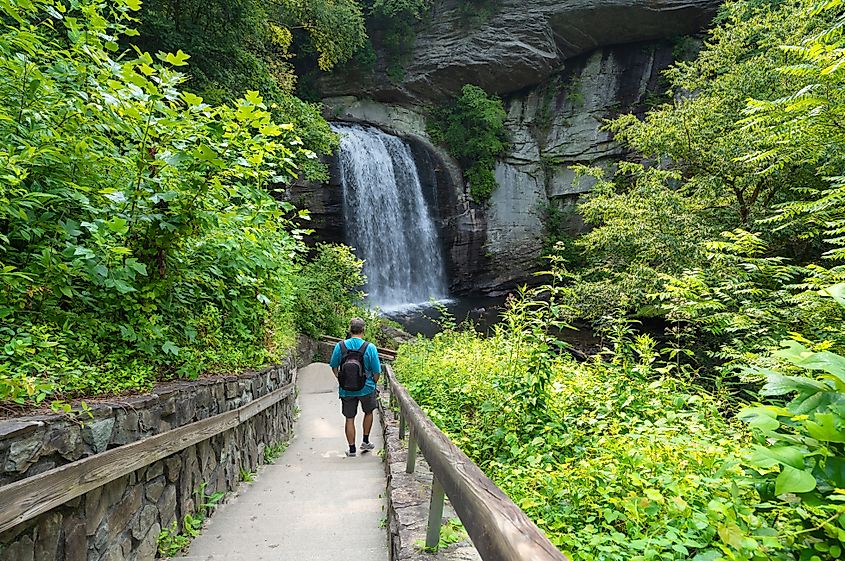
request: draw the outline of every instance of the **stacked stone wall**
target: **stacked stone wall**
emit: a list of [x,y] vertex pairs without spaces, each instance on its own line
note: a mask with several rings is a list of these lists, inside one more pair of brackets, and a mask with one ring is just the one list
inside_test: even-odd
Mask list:
[[[233,490],[239,482],[241,471],[254,471],[263,460],[264,447],[287,440],[292,432],[295,414],[295,393],[239,425],[127,475],[121,477],[0,534],[0,561],[146,561],[156,558],[159,532],[175,523],[177,530],[182,532],[185,516],[197,513],[200,488],[206,495]],[[313,342],[303,341],[296,357],[270,368],[237,376],[171,384],[149,394],[93,407],[93,418],[78,421],[55,415],[0,421],[0,487],[80,459],[219,414],[232,411],[291,382],[297,366],[309,363],[316,348]]]

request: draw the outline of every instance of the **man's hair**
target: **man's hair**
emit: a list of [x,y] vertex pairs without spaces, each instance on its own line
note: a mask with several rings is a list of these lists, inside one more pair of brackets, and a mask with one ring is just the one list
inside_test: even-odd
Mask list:
[[363,319],[355,317],[351,319],[349,329],[350,333],[354,335],[359,335],[364,333],[365,327],[365,323]]

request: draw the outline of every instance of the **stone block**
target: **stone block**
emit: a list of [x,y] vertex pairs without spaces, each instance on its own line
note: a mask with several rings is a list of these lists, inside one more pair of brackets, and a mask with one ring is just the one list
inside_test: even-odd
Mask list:
[[39,474],[46,472],[56,467],[57,467],[57,462],[52,460],[39,459],[33,466],[26,470],[26,477],[32,477]]
[[233,399],[238,397],[241,395],[239,382],[236,380],[226,381],[226,399]]
[[146,471],[145,475],[145,479],[148,481],[155,479],[164,474],[164,462],[158,461],[149,466]]
[[26,535],[0,552],[0,561],[35,561],[34,552],[34,543],[31,537]]
[[182,426],[194,421],[196,417],[197,404],[195,400],[192,396],[188,395],[178,400],[176,416],[178,426]]
[[161,524],[165,527],[169,526],[177,517],[176,507],[177,505],[177,495],[176,486],[171,484],[167,485],[161,496],[157,502]]
[[112,443],[116,445],[124,445],[136,441],[145,436],[140,429],[138,412],[133,410],[117,410],[115,414],[115,420],[112,438]]
[[40,421],[31,421],[5,420],[0,422],[0,441],[12,438],[20,438],[36,430],[40,427],[44,425],[44,423]]
[[176,404],[176,395],[172,393],[166,396],[162,396],[161,407],[161,417],[163,418],[168,417],[175,414],[177,409]]
[[155,434],[161,432],[160,423],[161,425],[161,407],[157,404],[152,404],[149,408],[138,411],[139,419],[139,428],[142,432]]
[[165,489],[167,482],[164,476],[159,477],[146,483],[145,489],[145,493],[147,500],[154,502],[158,501]]
[[4,465],[6,472],[14,472],[21,473],[25,471],[38,460],[43,444],[41,434],[36,433],[22,440],[15,440],[11,445]]
[[86,526],[83,520],[77,517],[69,517],[64,519],[64,561],[86,561],[88,550],[88,539],[86,533]]
[[84,445],[81,433],[81,427],[74,425],[63,424],[52,426],[46,436],[45,453],[51,453],[56,452],[64,459],[70,461],[75,461],[81,458],[84,452]]
[[86,494],[85,505],[85,509],[86,531],[88,536],[94,536],[102,522],[106,519],[106,513],[119,501],[126,491],[128,484],[128,477],[124,476],[113,481]]
[[144,491],[142,485],[137,485],[130,488],[121,500],[108,514],[108,523],[109,527],[108,536],[108,543],[114,543],[116,538],[130,528],[141,507]]
[[112,431],[115,424],[114,416],[89,422],[86,424],[82,431],[82,437],[85,442],[90,445],[92,449],[96,454],[106,450],[111,440]]
[[128,535],[122,537],[119,541],[110,543],[105,551],[104,550],[99,558],[99,561],[126,561],[129,557],[131,553],[131,539]]
[[156,557],[157,551],[157,541],[158,537],[161,532],[161,527],[158,523],[154,523],[146,535],[138,545],[132,559],[136,561],[151,561]]
[[54,511],[46,515],[40,520],[36,530],[34,550],[35,554],[35,559],[39,560],[51,561],[57,559],[61,535],[63,516],[59,513]]
[[177,481],[181,472],[182,462],[180,455],[175,455],[163,460],[166,468],[167,476],[168,481],[173,482]]
[[133,521],[131,527],[131,535],[137,540],[143,540],[155,522],[158,515],[158,510],[155,506],[148,504],[144,505],[140,513]]

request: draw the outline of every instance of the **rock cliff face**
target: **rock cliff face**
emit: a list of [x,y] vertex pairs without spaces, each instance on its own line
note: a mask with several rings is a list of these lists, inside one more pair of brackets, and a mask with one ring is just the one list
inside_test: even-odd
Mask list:
[[[392,83],[382,71],[371,74],[337,73],[322,80],[327,117],[338,120],[370,123],[410,141],[430,195],[436,204],[453,292],[500,292],[530,279],[531,272],[538,269],[544,229],[543,218],[545,208],[572,206],[579,195],[593,187],[589,178],[578,178],[569,166],[583,164],[612,168],[624,151],[602,127],[604,120],[620,113],[643,110],[652,96],[661,91],[660,74],[672,61],[673,37],[697,31],[711,17],[718,3],[711,0],[601,0],[597,2],[537,0],[500,0],[496,12],[485,24],[466,30],[453,0],[437,2],[430,23],[419,35],[402,83]],[[425,130],[425,116],[432,106],[455,94],[468,82],[504,97],[512,148],[496,169],[497,188],[487,206],[469,201],[459,166],[443,149],[432,144]],[[303,203],[317,210],[317,229],[322,222],[340,224],[339,216],[331,217],[343,204],[337,187],[302,192]],[[326,229],[327,238],[339,236],[335,226]]]
[[559,71],[567,60],[607,46],[663,39],[696,32],[710,19],[718,1],[708,0],[489,0],[495,11],[483,24],[466,22],[458,6],[468,0],[436,0],[429,20],[417,35],[414,48],[401,83],[395,85],[385,74],[361,75],[353,71],[335,73],[323,80],[322,90],[327,96],[354,95],[393,103],[422,105],[454,95],[465,83],[474,83],[489,92],[507,94],[540,84]]

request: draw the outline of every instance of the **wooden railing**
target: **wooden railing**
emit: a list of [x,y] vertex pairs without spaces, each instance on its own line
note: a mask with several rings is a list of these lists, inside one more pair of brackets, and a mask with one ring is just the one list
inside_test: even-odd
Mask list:
[[[379,348],[378,352],[380,360],[391,361],[396,360],[396,352],[388,349]],[[342,339],[334,337],[327,336],[323,336],[322,341],[333,344],[339,343]]]
[[[448,498],[484,561],[568,561],[567,557],[562,554],[516,504],[483,473],[430,419],[395,377],[391,365],[385,364],[383,370],[385,385],[390,391],[391,406],[398,407],[400,420],[399,437],[404,439],[408,431],[407,473],[414,473],[418,447],[433,472],[433,480],[426,539],[426,546],[433,549],[439,543],[445,494]],[[338,339],[323,338],[327,342],[338,342]],[[380,354],[386,358],[386,352],[380,350]]]
[[118,478],[142,468],[241,424],[247,420],[295,393],[296,382],[295,375],[293,381],[237,409],[223,413],[58,467],[34,476],[0,487],[0,533],[20,524]]

